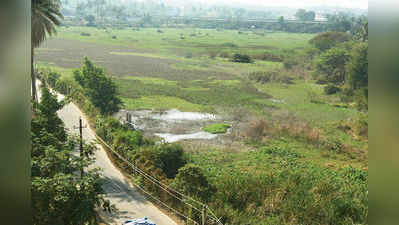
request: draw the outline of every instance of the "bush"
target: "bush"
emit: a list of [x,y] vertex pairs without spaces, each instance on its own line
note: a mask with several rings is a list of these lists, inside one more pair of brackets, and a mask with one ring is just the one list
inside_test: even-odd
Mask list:
[[211,59],[215,59],[217,57],[218,53],[215,51],[210,51],[209,54],[209,56]]
[[328,80],[324,77],[322,77],[316,80],[316,84],[323,85],[328,84]]
[[223,58],[230,58],[231,56],[232,55],[228,52],[224,51],[220,53],[219,56]]
[[235,48],[239,47],[235,44],[233,43],[225,43],[221,45],[223,46],[221,47]]
[[289,57],[285,59],[284,58],[283,64],[285,69],[291,69],[295,66],[299,64],[299,62],[293,57]]
[[185,53],[184,58],[193,58],[193,53],[189,52],[187,53]]
[[293,84],[293,78],[287,74],[287,71],[283,70],[271,70],[273,71],[261,72],[256,72],[250,73],[249,77],[247,77],[251,80],[254,80],[255,82],[264,84],[270,82],[274,82],[286,84]]
[[281,55],[277,54],[269,53],[270,52],[265,52],[265,53],[258,55],[255,56],[255,58],[261,60],[265,61],[278,62],[283,62],[283,57]]
[[330,85],[332,84],[325,86],[324,89],[325,94],[330,95],[338,93],[341,89],[338,87],[334,85]]
[[117,39],[117,36],[112,36],[112,39]]
[[251,72],[248,78],[251,80],[254,80],[255,82],[264,84],[270,82],[272,74],[269,72],[253,72],[252,74]]
[[252,60],[250,56],[245,54],[243,54],[237,53],[233,55],[233,59],[232,60],[233,62],[244,63],[252,63]]
[[79,35],[84,36],[91,36],[91,34],[89,33],[83,32]]

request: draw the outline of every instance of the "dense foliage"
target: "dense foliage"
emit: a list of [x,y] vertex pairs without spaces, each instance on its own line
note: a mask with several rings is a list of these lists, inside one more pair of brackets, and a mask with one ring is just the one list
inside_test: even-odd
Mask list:
[[111,78],[106,75],[104,69],[97,67],[85,56],[82,68],[74,72],[74,77],[77,82],[82,86],[84,90],[86,95],[95,106],[100,109],[103,114],[111,114],[116,112],[119,110],[122,103],[117,94],[117,87],[113,82]]
[[[87,169],[92,162],[91,154],[95,148],[91,145],[84,144],[84,151],[90,156],[87,158],[79,158],[74,152],[79,143],[77,139],[73,137],[67,137],[63,123],[57,116],[56,111],[62,107],[62,104],[58,103],[56,96],[52,95],[45,86],[42,90],[42,98],[41,103],[34,103],[33,107],[32,130],[31,176],[32,178],[31,195],[32,197],[31,202],[33,219],[33,223],[38,225],[45,224],[75,225],[80,224],[96,224],[96,217],[95,208],[101,204],[102,200],[102,181],[97,171]],[[78,176],[80,169],[86,170],[83,177]]]
[[357,26],[356,31],[353,35],[345,34],[347,33],[331,32],[318,35],[310,41],[310,44],[319,49],[319,53],[313,56],[315,68],[315,74],[318,78],[320,83],[326,83],[330,84],[325,88],[326,94],[333,94],[340,92],[342,101],[347,102],[356,101],[358,110],[368,110],[368,105],[368,22],[363,20],[363,24]]
[[349,41],[351,39],[350,35],[347,34],[342,32],[325,32],[327,33],[323,33],[316,36],[312,39],[310,40],[310,44],[314,45],[315,47],[321,51],[324,51],[329,49],[340,43],[347,41]]

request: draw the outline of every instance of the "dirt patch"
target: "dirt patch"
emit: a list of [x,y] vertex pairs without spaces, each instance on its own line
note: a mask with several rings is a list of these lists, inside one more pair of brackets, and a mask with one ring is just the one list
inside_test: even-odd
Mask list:
[[[65,68],[77,68],[81,66],[83,57],[87,56],[97,64],[105,68],[111,75],[118,76],[128,76],[155,77],[172,80],[195,80],[206,79],[213,76],[223,79],[232,79],[234,76],[230,74],[210,70],[205,72],[198,70],[181,70],[173,68],[177,63],[186,63],[182,60],[168,59],[164,57],[155,57],[139,55],[148,53],[140,50],[124,46],[111,45],[94,43],[83,42],[75,40],[51,39],[42,44],[41,48],[36,50],[36,58],[37,62],[50,64]],[[112,54],[118,52],[122,54]],[[128,53],[137,53],[137,55],[133,54]]]

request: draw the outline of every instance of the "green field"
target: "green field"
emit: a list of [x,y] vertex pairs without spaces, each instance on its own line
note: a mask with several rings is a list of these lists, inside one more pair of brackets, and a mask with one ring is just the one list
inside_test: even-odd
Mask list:
[[[80,66],[83,56],[87,56],[97,64],[103,66],[116,82],[125,108],[130,110],[149,109],[170,109],[174,108],[184,111],[212,112],[246,121],[253,117],[275,121],[284,120],[287,115],[321,130],[322,134],[328,138],[338,139],[343,143],[362,151],[366,148],[367,143],[337,129],[338,123],[357,117],[357,109],[336,107],[337,97],[324,95],[322,86],[311,80],[305,80],[292,73],[293,84],[272,83],[260,84],[249,80],[248,76],[251,72],[266,71],[282,68],[282,63],[255,59],[254,63],[249,64],[232,62],[222,54],[244,53],[254,56],[265,53],[286,56],[301,53],[308,45],[308,41],[315,35],[307,34],[279,33],[246,31],[240,33],[234,30],[180,29],[126,29],[118,30],[81,27],[64,27],[58,30],[58,35],[37,50],[39,65],[60,72],[64,79],[72,80],[72,69]],[[317,164],[321,161],[332,161],[338,165],[350,164],[356,166],[362,166],[357,159],[352,159],[342,156],[332,158],[324,150],[312,144],[312,149],[306,151]],[[322,103],[313,103],[312,98],[316,98]],[[91,34],[83,37],[82,32]]]
[[[74,84],[73,70],[80,67],[84,56],[105,69],[118,88],[125,110],[159,110],[178,109],[185,112],[204,112],[213,113],[221,117],[219,121],[199,125],[203,131],[221,135],[221,140],[207,143],[200,141],[184,141],[180,143],[183,147],[188,161],[201,167],[211,183],[218,190],[209,204],[221,218],[226,218],[232,224],[248,223],[253,224],[298,224],[301,220],[303,224],[352,224],[365,221],[367,213],[367,189],[368,139],[356,136],[341,127],[359,117],[359,113],[353,105],[341,103],[338,95],[325,95],[323,85],[318,85],[311,77],[313,71],[305,71],[305,76],[299,74],[298,70],[288,69],[284,66],[285,59],[303,55],[309,46],[308,42],[314,34],[274,33],[263,31],[248,31],[193,29],[102,29],[82,27],[64,27],[58,30],[58,35],[45,43],[37,52],[37,64],[42,69],[49,69],[61,74],[61,80]],[[265,83],[258,83],[250,79],[252,72],[279,71],[278,77]],[[235,53],[247,54],[253,58],[254,63],[237,63],[230,60]],[[282,60],[269,60],[261,55],[281,57]],[[83,31],[91,36],[82,36]],[[284,83],[284,76],[290,80]]]

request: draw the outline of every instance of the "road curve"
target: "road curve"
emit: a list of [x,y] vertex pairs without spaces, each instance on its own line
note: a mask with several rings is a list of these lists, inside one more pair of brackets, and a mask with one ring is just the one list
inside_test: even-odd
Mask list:
[[[101,145],[97,144],[98,149],[95,153],[95,162],[92,168],[100,168],[105,179],[105,183],[103,187],[106,194],[105,198],[111,202],[111,205],[115,205],[117,211],[112,213],[102,212],[101,213],[107,223],[121,225],[126,219],[130,219],[147,217],[158,225],[178,225],[174,221],[157,208],[140,193],[138,192],[136,188],[132,187],[127,180],[117,168],[112,163]],[[79,124],[79,117],[81,117],[84,125],[88,124],[87,120],[84,117],[84,115],[76,105],[71,102],[58,111],[58,116],[62,119],[69,133],[74,134],[78,134],[78,129],[73,128]],[[95,132],[88,127],[83,130],[83,138],[88,142],[96,141]],[[58,95],[58,99],[62,99],[65,97],[59,94]]]

